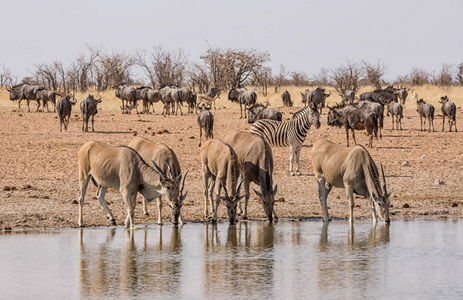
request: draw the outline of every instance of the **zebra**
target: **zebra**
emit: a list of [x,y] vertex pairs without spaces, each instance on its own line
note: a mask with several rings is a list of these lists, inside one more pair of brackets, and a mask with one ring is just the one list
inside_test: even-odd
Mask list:
[[296,161],[296,165],[297,175],[302,175],[299,168],[299,163],[301,146],[305,140],[308,131],[312,124],[317,130],[320,126],[319,113],[314,103],[310,103],[307,107],[301,110],[305,113],[299,117],[286,121],[260,120],[252,125],[249,132],[263,137],[271,146],[284,147],[290,146],[290,163],[289,170],[291,176],[294,176],[293,167],[294,161]]

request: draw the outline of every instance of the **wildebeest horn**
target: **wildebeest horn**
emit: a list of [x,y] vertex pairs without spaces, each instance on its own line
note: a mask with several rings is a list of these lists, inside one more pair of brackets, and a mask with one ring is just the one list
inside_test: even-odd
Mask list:
[[164,173],[160,167],[153,161],[155,160],[152,160],[152,162],[154,166],[156,171],[161,175],[162,179],[167,179],[166,175]]
[[382,178],[383,182],[383,186],[384,194],[387,195],[387,187],[385,178],[384,171],[382,163],[381,164]]
[[325,94],[325,97],[329,97],[330,96],[332,92],[330,91],[329,90],[329,94]]

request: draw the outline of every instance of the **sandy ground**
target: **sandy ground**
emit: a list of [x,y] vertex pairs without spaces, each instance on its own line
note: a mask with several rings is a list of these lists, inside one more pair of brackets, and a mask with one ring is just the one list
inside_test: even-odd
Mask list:
[[[77,227],[78,211],[78,200],[77,152],[86,141],[95,140],[112,145],[127,145],[135,134],[170,146],[176,152],[183,170],[190,170],[185,184],[189,194],[183,208],[184,219],[188,222],[203,222],[203,189],[198,146],[199,131],[195,115],[161,116],[158,107],[155,114],[139,115],[122,115],[120,111],[103,106],[95,120],[95,132],[82,134],[80,112],[75,106],[68,131],[60,134],[57,113],[50,113],[17,111],[17,104],[3,99],[0,103],[1,126],[0,131],[1,146],[0,211],[0,229],[19,229]],[[414,108],[407,108],[402,131],[391,131],[391,120],[386,117],[382,140],[374,141],[374,148],[369,151],[377,164],[383,163],[389,190],[393,191],[390,210],[393,223],[395,218],[444,217],[463,217],[463,211],[463,147],[463,134],[459,132],[441,132],[442,120],[438,107],[435,123],[436,133],[419,132],[419,119]],[[345,133],[343,129],[327,127],[326,122],[326,110],[321,117],[322,126],[309,134],[302,148],[301,161],[302,176],[291,177],[288,172],[289,158],[289,148],[272,148],[275,162],[274,183],[278,184],[277,202],[275,207],[280,219],[321,218],[322,214],[318,196],[318,189],[310,161],[310,154],[313,143],[322,138],[345,145]],[[240,119],[239,105],[229,105],[223,98],[217,102],[217,110],[212,110],[215,117],[215,138],[223,138],[230,129],[248,130],[250,126],[244,119]],[[106,226],[110,225],[95,195],[97,189],[91,185],[88,191],[84,211],[84,221],[87,226]],[[348,218],[348,203],[343,189],[333,189],[328,198],[329,213],[334,218]],[[119,191],[108,190],[107,201],[116,218],[117,224],[122,226],[126,213]],[[149,205],[151,216],[143,216],[140,196],[136,209],[136,224],[154,224],[157,219],[157,209],[155,203]],[[249,216],[251,220],[264,220],[264,212],[257,196],[252,194],[249,206]],[[366,198],[356,198],[355,218],[371,218],[371,212]],[[280,108],[285,120],[301,107]],[[164,206],[163,215],[165,224],[170,224],[170,208]],[[223,204],[219,208],[220,221],[226,221],[226,209]],[[367,137],[358,131],[356,140],[366,146]],[[457,109],[457,123],[461,118],[461,110]]]

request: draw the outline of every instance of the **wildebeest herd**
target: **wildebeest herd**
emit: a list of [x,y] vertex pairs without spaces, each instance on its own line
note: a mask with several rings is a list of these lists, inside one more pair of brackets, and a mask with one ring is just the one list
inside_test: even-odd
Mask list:
[[[292,118],[284,121],[281,112],[269,108],[270,103],[258,104],[256,92],[241,88],[231,89],[228,94],[228,100],[239,103],[242,118],[243,110],[248,113],[248,122],[252,124],[248,132],[232,131],[222,140],[214,139],[213,131],[214,121],[212,106],[220,96],[220,90],[214,88],[205,95],[198,95],[188,89],[169,86],[156,90],[149,87],[134,88],[117,85],[115,95],[122,100],[122,113],[129,113],[133,109],[137,111],[137,100],[143,100],[143,113],[148,113],[153,103],[160,101],[164,104],[163,114],[177,114],[183,104],[187,104],[189,113],[196,113],[200,133],[199,156],[201,161],[204,192],[204,218],[209,218],[209,205],[211,209],[211,221],[216,223],[219,204],[223,202],[226,206],[229,222],[234,224],[239,216],[246,220],[251,181],[258,186],[259,190],[253,189],[260,199],[268,222],[278,219],[274,206],[277,186],[273,181],[274,164],[271,146],[290,148],[290,176],[301,174],[299,167],[301,147],[310,129],[320,127],[320,112],[331,92],[327,93],[322,88],[302,93],[302,101],[307,106],[293,114]],[[382,164],[381,173],[366,148],[360,145],[349,147],[349,131],[356,145],[355,130],[365,130],[369,136],[368,147],[373,147],[373,138],[379,139],[384,123],[384,109],[392,116],[392,129],[402,130],[403,106],[407,97],[407,89],[388,88],[362,94],[357,98],[349,90],[342,93],[342,103],[328,107],[327,121],[329,126],[344,127],[346,132],[347,148],[323,139],[314,143],[311,156],[315,175],[318,185],[324,221],[329,221],[327,197],[332,187],[345,188],[349,202],[350,212],[349,221],[353,222],[354,194],[368,197],[374,222],[377,223],[377,216],[389,223],[389,196]],[[173,224],[183,223],[181,209],[187,195],[185,181],[186,175],[181,172],[180,162],[170,146],[154,143],[144,138],[136,137],[128,146],[113,147],[97,142],[86,142],[78,152],[80,193],[78,226],[84,226],[82,213],[87,186],[90,180],[98,187],[97,196],[111,223],[115,225],[115,219],[105,200],[106,189],[113,188],[121,193],[128,212],[125,225],[128,229],[134,227],[134,210],[138,193],[143,196],[143,213],[148,214],[146,203],[157,198],[159,216],[157,223],[162,224],[162,197],[171,209]],[[48,101],[57,107],[61,131],[63,126],[67,130],[72,108],[78,101],[72,96],[46,90],[42,87],[23,84],[8,89],[11,100],[26,100],[30,112],[29,101],[37,101],[37,111],[40,105],[48,108]],[[83,132],[88,132],[88,121],[92,119],[92,131],[94,131],[94,117],[98,110],[97,106],[103,99],[89,95],[80,104]],[[420,129],[430,131],[434,131],[434,107],[419,98],[416,102],[419,117],[424,120]],[[450,132],[456,125],[456,105],[445,96],[440,100],[443,119],[442,132],[447,118]],[[284,106],[292,107],[293,103],[287,90],[280,95]],[[203,129],[207,142],[201,142]],[[62,99],[52,101],[58,94]],[[245,202],[242,210],[242,198]]]

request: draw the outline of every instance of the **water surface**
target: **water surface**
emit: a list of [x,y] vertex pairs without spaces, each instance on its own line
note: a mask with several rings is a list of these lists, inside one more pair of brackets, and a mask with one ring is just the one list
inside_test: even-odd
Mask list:
[[390,225],[380,224],[374,229],[370,220],[356,221],[352,230],[347,221],[334,221],[326,225],[322,221],[285,222],[281,221],[273,225],[265,222],[248,222],[235,225],[187,224],[180,228],[169,226],[150,226],[137,230],[126,230],[122,227],[71,229],[52,231],[31,231],[0,234],[0,298],[11,298],[109,298],[202,299],[229,298],[268,298],[272,299],[325,298],[372,299],[463,298],[463,289],[460,283],[463,276],[463,222],[458,219],[444,220],[394,220]]

